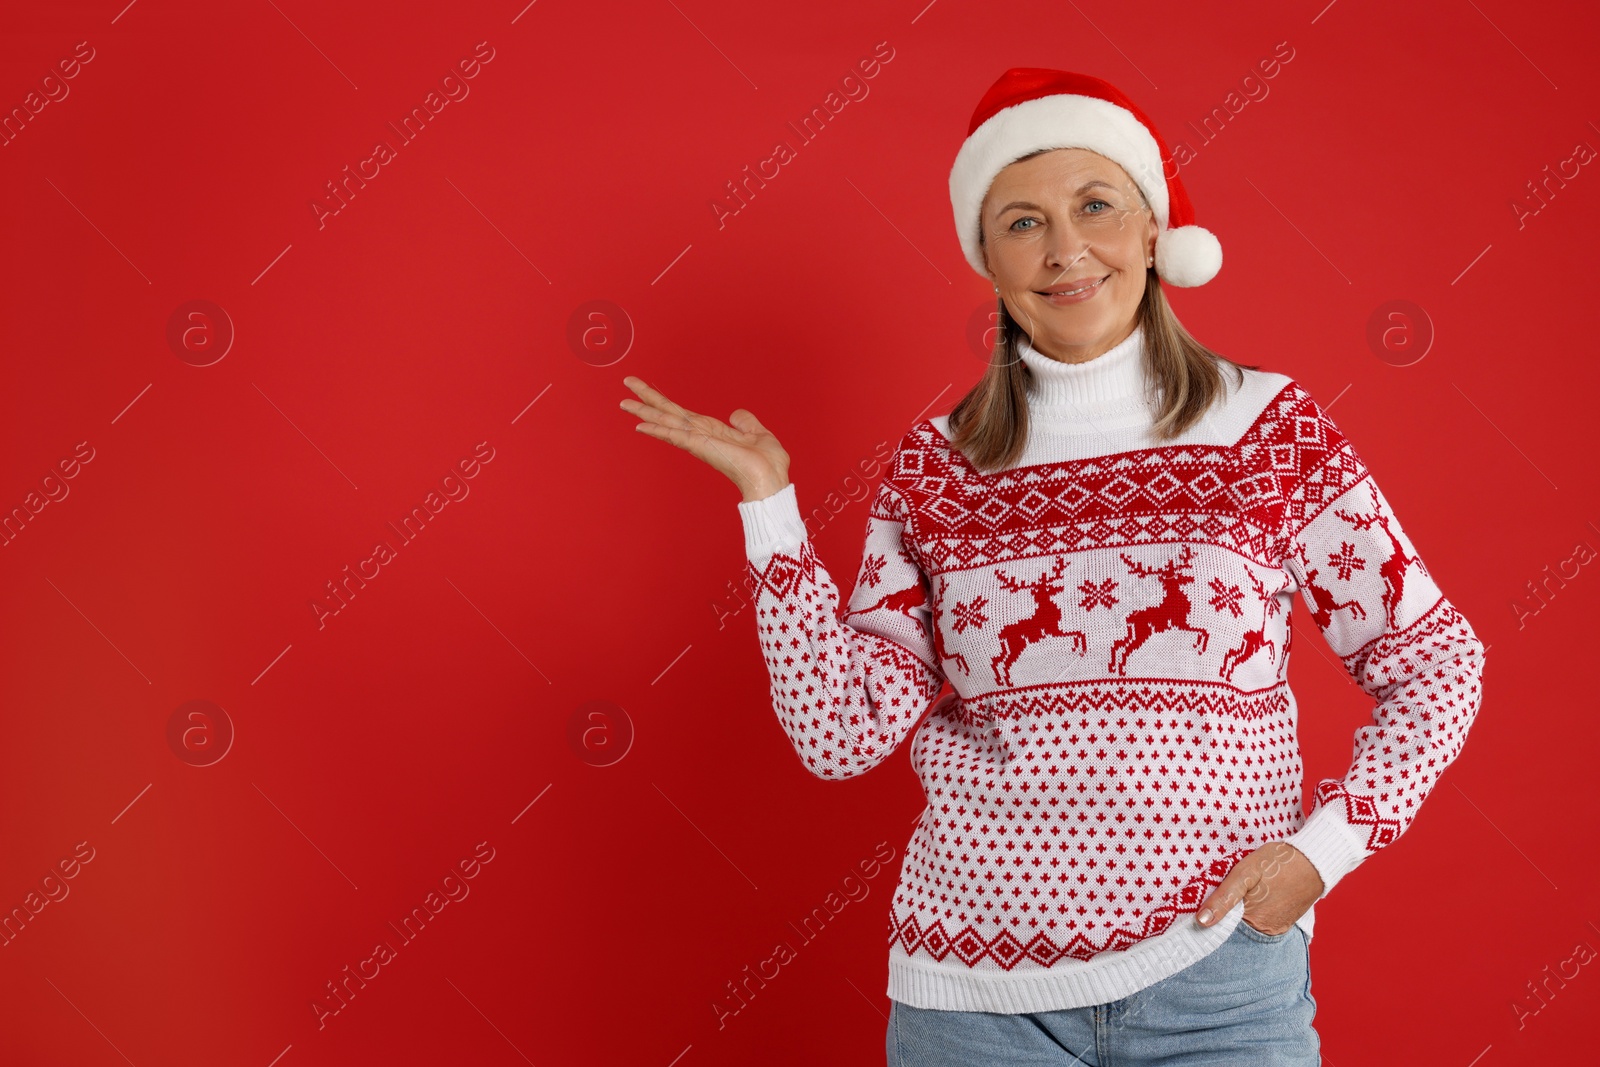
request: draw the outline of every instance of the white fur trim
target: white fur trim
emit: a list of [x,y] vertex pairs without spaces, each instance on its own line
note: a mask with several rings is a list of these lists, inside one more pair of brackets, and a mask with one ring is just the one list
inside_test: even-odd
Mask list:
[[1025,101],[997,112],[982,124],[961,146],[951,172],[949,186],[958,234],[969,264],[985,279],[989,277],[978,240],[981,207],[995,176],[1007,165],[1039,149],[1082,148],[1097,152],[1121,166],[1142,190],[1154,211],[1160,228],[1164,230],[1168,220],[1168,192],[1158,144],[1148,130],[1132,113],[1106,100],[1072,94],[1058,94]]
[[1158,234],[1155,253],[1157,274],[1167,283],[1180,287],[1191,287],[1205,284],[1217,274],[1222,264],[1222,253],[1218,239],[1209,231],[1195,224],[1162,231]]

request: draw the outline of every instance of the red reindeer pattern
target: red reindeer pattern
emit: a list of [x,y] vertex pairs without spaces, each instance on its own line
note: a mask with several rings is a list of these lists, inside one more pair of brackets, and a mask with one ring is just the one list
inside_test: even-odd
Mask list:
[[[1193,604],[1184,587],[1192,583],[1192,546],[1185,546],[1177,556],[1156,568],[1121,554],[1124,562],[1135,576],[1157,578],[1164,594],[1160,603],[1128,613],[1125,635],[1112,645],[1108,670],[1126,676],[1127,657],[1156,634],[1177,629],[1195,634],[1195,652],[1206,653],[1210,631],[1188,623]],[[1028,647],[1048,637],[1068,637],[1079,656],[1088,654],[1085,632],[1063,630],[1063,611],[1054,598],[1064,591],[1062,576],[1069,561],[1057,556],[1050,572],[1028,582],[996,570],[998,582],[1012,592],[1029,592],[1034,598],[1033,613],[1001,628],[998,636],[1001,652],[991,661],[997,685],[1012,686],[1011,670]],[[1379,569],[1384,579],[1383,603],[1391,627],[1395,608],[1403,597],[1405,576],[1410,564],[1422,562],[1404,551],[1374,493],[1371,513],[1334,512],[1359,531],[1378,526],[1388,535],[1392,552]],[[1225,651],[1218,675],[1230,684],[1237,669],[1265,648],[1270,659],[1276,656],[1276,644],[1266,638],[1266,624],[1282,607],[1253,572],[1246,573],[1263,607],[1260,626],[1243,634],[1238,646]],[[1317,628],[1326,631],[1335,612],[1348,609],[1354,618],[1365,618],[1365,608],[1355,599],[1340,601],[1329,588],[1316,582],[1322,570],[1311,565],[1304,543],[1291,546],[1304,571],[1303,584]],[[898,612],[921,624],[914,612],[932,610],[926,578],[910,587],[892,592],[844,617],[885,610]],[[934,619],[931,639],[940,664],[953,659],[964,674],[972,674],[964,654],[947,650],[941,626]],[[878,567],[869,567],[863,578],[870,583],[875,578]],[[909,561],[911,557],[902,549],[900,554]]]
[[[925,580],[901,590],[890,592],[877,601],[860,609],[846,612],[843,617],[866,614],[880,610],[889,610],[902,613],[920,625],[921,621],[912,613],[917,610],[931,608]],[[970,675],[970,669],[963,655],[946,651],[941,630],[935,617],[931,622],[932,637],[935,651],[941,668],[945,660],[954,659],[964,674]],[[875,582],[878,567],[870,563],[864,571],[864,581]],[[913,558],[902,548],[900,556],[909,562],[914,562]],[[879,557],[875,563],[881,564],[883,557]]]
[[1222,661],[1220,678],[1231,683],[1234,671],[1263,648],[1268,650],[1269,659],[1275,658],[1275,644],[1265,638],[1266,621],[1277,614],[1281,606],[1277,598],[1266,594],[1265,586],[1254,573],[1246,571],[1257,596],[1262,599],[1262,622],[1259,627],[1244,634],[1240,646],[1227,650]]
[[1312,606],[1312,618],[1319,630],[1327,631],[1334,612],[1348,608],[1355,619],[1365,619],[1365,608],[1356,600],[1338,601],[1330,589],[1315,582],[1321,569],[1311,567],[1307,552],[1303,544],[1296,543],[1293,547],[1294,555],[1300,562],[1305,575],[1304,586],[1305,592]]
[[1391,553],[1380,566],[1380,573],[1384,581],[1382,599],[1387,622],[1391,629],[1395,626],[1394,612],[1403,597],[1405,576],[1410,564],[1416,562],[1426,575],[1426,568],[1416,556],[1407,554],[1390,526],[1390,518],[1381,507],[1374,482],[1368,481],[1368,488],[1374,510],[1371,514],[1355,514],[1339,509],[1334,513],[1348,522],[1357,530],[1367,530],[1376,523],[1380,526],[1390,541]]
[[945,660],[954,659],[964,674],[970,676],[971,672],[963,654],[959,652],[951,653],[946,650],[942,633],[936,619],[932,625],[934,647],[941,669]]
[[1192,546],[1185,545],[1177,559],[1169,560],[1159,568],[1148,566],[1130,558],[1124,553],[1118,553],[1134,575],[1144,577],[1155,577],[1162,585],[1164,596],[1158,604],[1131,612],[1126,619],[1127,633],[1113,645],[1108,670],[1125,675],[1127,655],[1141,647],[1153,634],[1170,630],[1190,631],[1198,635],[1195,643],[1197,653],[1204,653],[1210,636],[1205,629],[1189,625],[1188,617],[1193,605],[1182,587],[1195,581],[1192,571]]
[[1013,592],[1028,591],[1034,596],[1035,606],[1031,615],[1002,627],[999,634],[1001,652],[992,662],[997,684],[1008,687],[1012,685],[1010,671],[1023,651],[1029,646],[1049,636],[1070,637],[1079,656],[1086,655],[1087,639],[1083,631],[1065,631],[1061,629],[1063,613],[1053,598],[1065,589],[1061,577],[1067,564],[1065,557],[1057,557],[1052,571],[1028,583],[1011,577],[1001,570],[996,571],[997,580],[1007,589]]

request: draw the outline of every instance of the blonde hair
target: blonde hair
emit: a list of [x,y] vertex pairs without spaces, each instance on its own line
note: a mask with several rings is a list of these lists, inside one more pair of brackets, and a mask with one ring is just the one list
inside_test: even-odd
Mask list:
[[[1222,367],[1231,367],[1242,385],[1244,369],[1259,370],[1259,365],[1238,363],[1204,346],[1185,329],[1168,303],[1158,273],[1149,267],[1144,292],[1134,320],[1142,330],[1143,360],[1148,375],[1160,390],[1161,397],[1151,433],[1157,441],[1169,441],[1189,429],[1225,391]],[[1028,435],[1027,391],[1031,372],[1019,356],[1019,342],[1027,334],[1010,314],[1003,299],[998,299],[998,332],[988,368],[981,379],[948,414],[951,443],[976,469],[988,473],[1015,465],[1025,448]]]

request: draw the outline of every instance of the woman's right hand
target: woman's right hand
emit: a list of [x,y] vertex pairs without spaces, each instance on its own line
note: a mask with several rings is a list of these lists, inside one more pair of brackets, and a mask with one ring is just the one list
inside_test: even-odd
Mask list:
[[789,483],[790,457],[773,435],[746,409],[735,410],[730,416],[730,425],[710,416],[693,413],[670,400],[634,375],[622,380],[640,399],[623,399],[619,406],[642,420],[635,429],[684,449],[730,478],[738,486],[746,502],[761,499],[783,490]]

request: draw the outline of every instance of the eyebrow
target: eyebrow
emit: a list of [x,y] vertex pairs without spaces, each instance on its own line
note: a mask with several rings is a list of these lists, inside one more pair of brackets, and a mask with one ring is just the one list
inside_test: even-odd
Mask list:
[[[1096,179],[1088,182],[1078,188],[1073,195],[1081,195],[1091,189],[1098,187],[1109,189],[1116,193],[1116,187],[1104,181]],[[1021,201],[1013,201],[1000,208],[997,212],[997,216],[1015,208],[1025,208],[1037,210],[1043,210],[1040,206],[1031,202]]]

